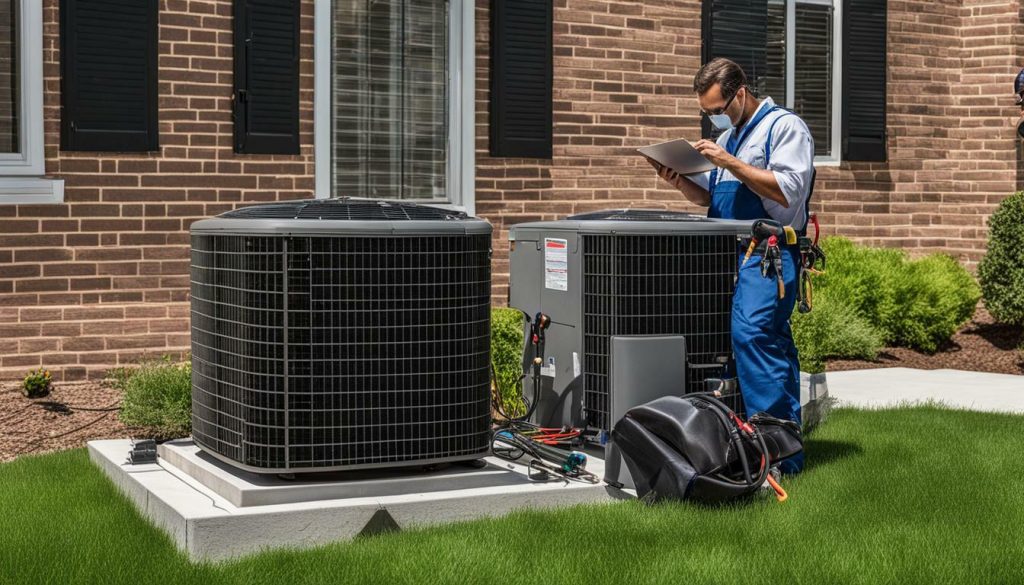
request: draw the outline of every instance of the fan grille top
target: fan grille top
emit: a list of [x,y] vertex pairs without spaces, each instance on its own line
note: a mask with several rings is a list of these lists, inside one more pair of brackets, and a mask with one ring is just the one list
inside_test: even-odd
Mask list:
[[598,211],[570,216],[567,220],[582,221],[640,221],[663,222],[669,221],[676,222],[702,222],[709,221],[706,217],[683,212],[664,210],[632,209],[615,209]]
[[240,208],[223,213],[218,217],[229,219],[285,219],[363,221],[459,221],[469,219],[468,215],[462,212],[411,203],[343,198],[284,201]]

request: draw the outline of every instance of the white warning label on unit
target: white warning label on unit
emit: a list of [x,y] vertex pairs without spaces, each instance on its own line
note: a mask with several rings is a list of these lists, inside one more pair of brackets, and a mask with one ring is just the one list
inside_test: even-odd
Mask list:
[[555,239],[545,238],[544,242],[545,258],[545,288],[555,290],[564,291],[568,291],[568,251],[567,240],[563,239]]

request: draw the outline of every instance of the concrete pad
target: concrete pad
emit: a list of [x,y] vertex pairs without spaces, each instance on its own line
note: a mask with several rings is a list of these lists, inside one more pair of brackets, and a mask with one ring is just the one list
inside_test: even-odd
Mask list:
[[905,368],[883,368],[879,369],[828,372],[829,393],[843,406],[875,408],[895,406],[903,403],[936,401],[955,408],[996,412],[1024,412],[1024,376],[974,372],[947,369],[937,370],[924,370]]
[[[303,548],[351,538],[393,526],[404,528],[499,516],[517,509],[547,508],[631,498],[633,494],[603,485],[563,481],[538,482],[530,480],[526,466],[487,457],[487,466],[481,469],[441,470],[425,477],[430,490],[422,490],[419,483],[401,475],[368,478],[379,491],[352,485],[355,480],[345,477],[333,487],[330,479],[314,478],[311,482],[274,480],[245,487],[246,477],[207,483],[224,492],[220,493],[164,458],[157,464],[135,466],[125,463],[131,445],[129,440],[107,440],[88,443],[90,457],[137,506],[142,513],[168,534],[192,558],[198,560],[221,560],[273,548]],[[162,450],[179,463],[187,458],[188,446],[180,444]],[[588,470],[603,477],[603,461],[590,457]],[[194,457],[189,465],[193,471],[211,463]],[[251,504],[244,506],[235,505],[228,497]],[[278,503],[253,504],[261,499]],[[218,469],[212,465],[204,469],[211,473]],[[328,499],[307,500],[317,495]],[[250,498],[242,492],[251,490]],[[290,497],[296,501],[282,503]]]
[[433,471],[425,471],[421,468],[399,468],[378,470],[304,474],[299,481],[284,479],[275,474],[259,474],[240,470],[204,452],[190,440],[179,440],[158,445],[158,454],[162,461],[178,469],[238,507],[293,503],[307,501],[405,494],[412,492],[432,492],[495,485],[512,485],[521,483],[521,478],[497,468],[474,469],[466,465],[452,464]]

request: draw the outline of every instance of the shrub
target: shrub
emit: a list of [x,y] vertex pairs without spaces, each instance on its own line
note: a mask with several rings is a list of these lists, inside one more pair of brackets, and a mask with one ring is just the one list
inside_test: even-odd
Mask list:
[[887,324],[895,344],[933,353],[941,343],[949,339],[973,314],[981,294],[980,288],[972,276],[954,258],[941,254],[936,254],[908,263],[897,282],[896,305],[898,309]]
[[150,428],[162,438],[167,439],[188,436],[191,430],[191,362],[172,363],[167,358],[163,360],[144,363],[127,377],[123,370],[114,374],[116,385],[119,374],[122,381],[123,395],[122,406],[119,417],[125,424]]
[[907,261],[905,253],[899,250],[859,246],[842,237],[829,237],[821,242],[827,257],[827,269],[825,273],[814,278],[814,285],[820,296],[840,299],[879,331],[884,344],[895,341],[895,334],[890,325],[892,319],[899,311],[895,298],[898,278]]
[[523,369],[524,325],[523,314],[518,310],[507,308],[494,308],[491,313],[491,348],[497,386],[496,395],[505,413],[517,417],[525,412],[521,398],[521,389]]
[[978,272],[986,306],[996,320],[1004,323],[1024,325],[1024,264],[1021,260],[1021,256],[1024,251],[1024,192],[1018,192],[1003,201],[989,220],[989,233],[987,251],[978,268]]
[[829,358],[843,358],[873,360],[884,345],[882,337],[878,329],[862,316],[849,304],[838,298],[827,294],[819,294],[815,296],[814,310],[806,314],[794,313],[792,324],[794,340],[798,349],[801,369],[810,373],[824,372],[825,360]]
[[904,346],[932,353],[973,315],[981,291],[970,274],[950,256],[934,255],[911,262],[903,251],[859,246],[844,238],[833,237],[823,240],[822,246],[828,258],[826,273],[814,277],[815,310],[806,315],[795,313],[793,319],[794,338],[800,353],[801,365],[806,371],[820,371],[828,358],[873,359],[884,345]]
[[22,389],[23,394],[28,398],[36,398],[43,397],[49,394],[52,382],[52,377],[50,372],[41,368],[29,372],[23,380]]

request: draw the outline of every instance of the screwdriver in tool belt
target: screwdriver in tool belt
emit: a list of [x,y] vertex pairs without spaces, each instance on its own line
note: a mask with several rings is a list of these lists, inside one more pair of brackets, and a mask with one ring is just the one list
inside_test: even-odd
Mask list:
[[769,240],[769,245],[772,250],[772,258],[777,280],[778,290],[778,296],[780,300],[785,297],[784,282],[782,271],[783,269],[781,251],[778,247],[776,238],[773,235]]

